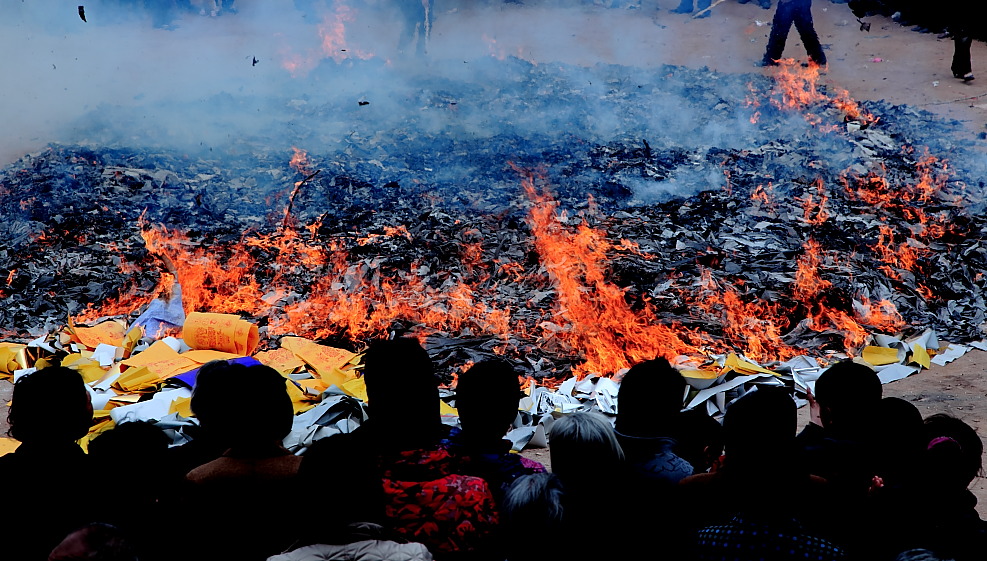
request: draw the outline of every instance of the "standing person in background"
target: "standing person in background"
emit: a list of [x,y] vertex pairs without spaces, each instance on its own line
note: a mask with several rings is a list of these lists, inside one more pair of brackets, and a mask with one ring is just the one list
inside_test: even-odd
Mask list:
[[970,21],[972,15],[965,1],[959,0],[950,0],[947,5],[948,16],[948,30],[952,35],[954,43],[954,52],[952,60],[951,69],[954,77],[968,83],[973,80],[971,53],[972,37]]
[[401,21],[401,30],[398,42],[398,51],[405,54],[413,50],[417,56],[424,56],[427,52],[433,19],[432,0],[393,0],[393,4],[399,9]]
[[773,19],[767,47],[761,66],[775,66],[782,56],[787,38],[793,23],[798,31],[811,62],[820,66],[826,65],[827,61],[813,24],[811,12],[811,0],[779,0]]

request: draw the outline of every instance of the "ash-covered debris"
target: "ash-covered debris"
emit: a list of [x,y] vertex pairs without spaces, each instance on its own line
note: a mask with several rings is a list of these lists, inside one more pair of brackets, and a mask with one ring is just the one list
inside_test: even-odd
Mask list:
[[[130,292],[149,296],[165,268],[159,256],[147,250],[140,229],[159,224],[185,232],[184,248],[199,248],[224,263],[237,250],[249,255],[247,277],[261,287],[266,306],[228,310],[252,316],[265,330],[295,305],[310,312],[305,334],[344,346],[361,336],[350,328],[322,325],[326,308],[304,307],[326,277],[332,290],[375,291],[392,279],[418,282],[427,295],[414,306],[453,315],[463,299],[444,297],[462,283],[470,287],[469,304],[507,313],[512,328],[506,337],[476,319],[431,329],[428,345],[440,364],[456,365],[505,352],[530,374],[563,374],[583,358],[553,333],[574,329],[559,304],[551,270],[531,238],[530,201],[519,187],[525,172],[552,187],[562,227],[575,233],[583,221],[606,234],[608,280],[620,288],[631,311],[652,310],[657,321],[698,333],[705,349],[751,351],[751,338],[764,325],[737,325],[738,305],[757,317],[756,306],[772,310],[770,331],[785,345],[811,353],[841,352],[864,342],[850,336],[840,312],[864,329],[916,333],[932,327],[946,340],[961,342],[982,338],[987,261],[979,165],[953,137],[957,124],[937,121],[928,113],[880,102],[861,104],[878,119],[864,128],[846,126],[839,111],[823,103],[811,108],[829,128],[808,123],[799,112],[775,108],[764,99],[752,124],[751,91],[770,92],[769,79],[666,66],[653,75],[617,66],[583,69],[510,60],[485,82],[425,77],[379,95],[360,94],[374,103],[364,106],[338,99],[265,102],[292,117],[292,144],[279,145],[256,138],[236,139],[223,154],[129,147],[90,114],[87,146],[53,146],[2,170],[0,210],[7,217],[0,240],[0,330],[20,336],[44,332],[87,307]],[[302,265],[281,246],[253,243],[254,236],[286,237],[285,223],[313,249],[343,261],[343,273],[324,265]],[[901,322],[877,322],[878,302],[890,302]],[[382,332],[420,328],[412,319],[390,317]],[[308,152],[304,169],[289,166],[292,145]],[[395,98],[409,100],[414,111],[391,112]],[[946,148],[949,162],[929,155]],[[217,109],[217,127],[229,114]]]

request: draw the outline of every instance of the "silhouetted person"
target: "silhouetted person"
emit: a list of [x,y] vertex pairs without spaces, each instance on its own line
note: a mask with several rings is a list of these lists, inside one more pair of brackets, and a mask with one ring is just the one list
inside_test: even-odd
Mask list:
[[778,387],[761,387],[729,405],[724,420],[725,457],[722,469],[714,473],[696,475],[681,481],[681,487],[689,494],[684,498],[691,507],[684,515],[702,526],[704,518],[713,523],[698,530],[695,546],[696,560],[766,560],[801,559],[838,560],[846,558],[843,550],[826,539],[818,529],[816,521],[825,483],[809,475],[799,464],[795,441],[796,406],[787,389]]
[[870,442],[874,452],[873,475],[868,493],[865,518],[868,522],[865,539],[859,539],[861,549],[857,557],[879,560],[892,559],[901,551],[922,545],[915,540],[922,516],[921,510],[922,492],[919,483],[922,458],[925,448],[923,420],[921,414],[913,404],[900,398],[886,397],[879,402],[871,424]]
[[95,501],[93,505],[94,512],[100,512],[99,520],[113,526],[92,527],[93,539],[99,540],[105,535],[112,535],[111,529],[118,534],[127,536],[127,547],[139,552],[142,560],[158,559],[161,542],[170,540],[172,536],[162,535],[161,526],[168,521],[159,506],[170,490],[168,485],[161,485],[173,475],[167,467],[168,449],[171,440],[162,429],[150,423],[137,421],[120,424],[94,438],[88,447],[94,473],[103,474],[124,473],[150,484],[140,486],[140,490],[127,500],[126,508],[121,508],[119,503]]
[[865,548],[870,538],[867,531],[866,504],[874,477],[877,473],[876,449],[873,442],[875,415],[881,404],[882,386],[878,375],[868,366],[848,360],[830,366],[816,381],[814,394],[810,394],[810,422],[797,437],[802,456],[810,473],[825,478],[830,484],[828,504],[839,505],[843,513],[832,519],[833,525],[829,530],[837,541],[855,555]]
[[811,10],[811,0],[779,0],[773,19],[767,46],[762,62],[766,66],[775,66],[782,57],[789,32],[793,23],[800,36],[810,60],[814,63],[821,66],[827,63],[826,57],[813,25]]
[[606,539],[586,538],[587,522],[598,516],[601,508],[615,512],[633,512],[638,517],[642,512],[628,508],[628,497],[633,488],[624,475],[624,454],[609,420],[598,412],[577,412],[563,416],[554,422],[549,432],[549,448],[552,473],[559,478],[562,488],[562,519],[563,535],[566,541],[578,539],[580,554],[588,559],[625,558],[634,552],[639,541],[634,539],[633,531],[639,526],[621,523],[608,526]]
[[[552,558],[557,551],[557,543],[545,536],[563,536],[564,492],[561,482],[556,475],[548,473],[538,473],[521,477],[515,480],[508,489],[502,503],[501,512],[505,535],[510,536],[511,547],[507,549],[507,561],[541,561]],[[531,532],[532,528],[538,528],[539,532]]]
[[511,452],[512,443],[504,438],[517,416],[519,400],[522,396],[517,373],[509,363],[501,360],[488,360],[475,365],[459,376],[456,388],[456,404],[462,429],[453,429],[446,445],[451,452],[463,462],[463,473],[480,477],[487,481],[499,502],[507,487],[518,477],[529,474],[545,472],[545,467],[541,464]]
[[186,556],[196,559],[211,560],[225,558],[245,560],[262,560],[296,546],[303,533],[302,524],[292,515],[297,505],[298,474],[301,458],[290,453],[281,443],[291,430],[294,414],[293,405],[286,387],[287,380],[272,368],[264,365],[249,366],[221,362],[212,366],[208,372],[225,373],[224,378],[236,382],[227,384],[222,408],[201,408],[204,402],[193,399],[192,407],[196,415],[206,415],[207,422],[222,434],[228,447],[221,456],[189,471],[186,476],[186,516],[191,519],[189,541],[197,545],[188,549]]
[[8,413],[9,435],[22,443],[13,453],[0,457],[0,470],[5,482],[2,502],[4,515],[0,529],[0,551],[4,559],[25,560],[45,559],[55,546],[68,534],[91,520],[91,495],[79,483],[92,474],[89,459],[76,442],[87,434],[92,423],[93,413],[89,395],[82,377],[77,371],[62,367],[49,367],[21,377],[14,385],[11,405]]
[[[441,421],[438,383],[430,357],[414,338],[374,341],[365,353],[363,375],[367,389],[369,419],[351,433],[335,435],[315,442],[305,454],[301,472],[306,482],[344,481],[336,502],[347,505],[325,525],[338,528],[352,522],[377,522],[392,532],[392,536],[425,544],[437,559],[487,559],[493,556],[492,536],[498,522],[495,500],[488,484],[481,478],[463,474],[455,458],[441,444],[450,431]],[[326,535],[318,539],[331,540],[340,538]]]
[[875,472],[874,459],[869,440],[873,430],[875,412],[880,406],[882,395],[882,384],[876,373],[868,366],[847,360],[830,367],[822,373],[815,385],[815,392],[810,397],[810,422],[797,437],[811,473],[822,477],[839,486],[849,488],[858,493],[866,491]]
[[968,488],[975,478],[982,475],[983,442],[974,428],[961,420],[946,414],[935,414],[925,420],[925,435],[926,447],[921,465],[922,487],[920,509],[921,521],[917,530],[919,547],[931,550],[940,555],[960,561],[982,560],[987,549],[987,526],[976,510],[977,499]]
[[951,70],[955,78],[968,82],[973,80],[971,51],[974,25],[972,6],[961,0],[947,0],[945,7],[947,13],[948,29],[953,38],[954,50],[951,65]]
[[671,486],[683,478],[693,474],[694,467],[676,453],[677,444],[675,427],[682,408],[686,381],[663,357],[634,365],[623,377],[620,383],[618,395],[618,412],[615,426],[617,438],[620,443],[632,474],[650,483],[664,483]]
[[217,360],[203,365],[197,373],[190,406],[198,422],[197,429],[189,431],[193,436],[192,440],[184,444],[168,449],[168,462],[174,477],[180,482],[190,470],[217,458],[231,446],[230,439],[243,430],[242,420],[234,420],[237,404],[230,402],[228,389],[240,383],[236,375],[242,371],[242,365],[231,365],[225,361]]
[[434,18],[432,0],[392,0],[400,15],[401,30],[398,41],[398,51],[404,53],[413,51],[417,55],[421,56],[427,53],[433,19]]
[[722,425],[703,410],[693,409],[681,412],[677,421],[679,438],[678,453],[681,457],[692,465],[694,473],[705,473],[715,469],[720,462],[723,450],[723,430]]

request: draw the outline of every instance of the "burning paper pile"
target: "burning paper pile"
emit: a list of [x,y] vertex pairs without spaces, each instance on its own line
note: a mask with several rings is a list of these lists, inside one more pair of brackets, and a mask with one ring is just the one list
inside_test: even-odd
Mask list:
[[[562,131],[525,132],[534,115],[555,115],[559,105],[585,98],[584,69],[542,67],[506,58],[497,69],[512,76],[515,92],[478,88],[459,95],[427,82],[409,87],[421,104],[419,113],[360,121],[341,149],[320,154],[269,150],[220,164],[170,153],[58,147],[23,159],[3,173],[3,188],[20,196],[0,201],[8,215],[1,275],[7,278],[0,324],[16,341],[55,331],[66,315],[116,336],[134,314],[153,341],[200,313],[227,314],[250,324],[225,333],[237,357],[257,348],[308,365],[292,372],[326,384],[296,380],[304,399],[334,396],[330,425],[350,418],[333,408],[358,396],[344,370],[315,371],[292,341],[358,353],[367,339],[399,333],[420,338],[448,380],[466,364],[494,356],[506,358],[538,384],[526,412],[535,420],[590,403],[607,412],[615,406],[607,379],[636,362],[663,355],[684,369],[693,389],[684,404],[718,412],[754,383],[809,385],[822,363],[847,356],[888,360],[924,366],[943,346],[937,337],[963,344],[981,339],[985,313],[982,193],[964,179],[979,171],[955,144],[948,163],[919,146],[949,140],[947,126],[909,108],[871,102],[865,109],[816,85],[811,70],[786,65],[777,81],[669,67],[646,90],[627,69],[606,66],[598,109],[612,115],[620,134],[609,134],[596,115],[569,108]],[[218,354],[214,348],[185,351],[176,340],[161,339],[144,350],[113,338],[113,356],[64,331],[23,348],[82,355],[79,368],[119,368],[120,378],[91,381],[126,393],[167,386],[171,377]],[[517,128],[469,142],[457,122],[442,129],[440,116],[476,117],[484,112],[518,115]],[[680,111],[708,117],[704,122],[684,121],[666,136],[649,112],[657,98],[673,99]],[[317,120],[328,108],[290,107]],[[163,372],[150,367],[160,359],[173,367]],[[102,328],[105,316],[125,322]],[[729,127],[739,127],[741,138],[726,136]],[[168,393],[155,406],[175,403]],[[722,144],[703,144],[723,134]]]

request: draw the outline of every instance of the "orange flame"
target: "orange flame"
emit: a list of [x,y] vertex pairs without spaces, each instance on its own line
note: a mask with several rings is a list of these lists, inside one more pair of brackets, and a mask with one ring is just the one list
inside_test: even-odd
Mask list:
[[601,231],[593,229],[584,220],[573,232],[564,227],[556,203],[549,194],[537,187],[534,174],[524,171],[521,184],[531,204],[528,221],[541,262],[549,276],[549,281],[556,294],[554,315],[542,323],[543,336],[546,340],[557,339],[580,352],[585,361],[576,371],[580,375],[596,372],[609,373],[658,356],[673,358],[679,354],[696,355],[699,349],[681,339],[678,333],[688,333],[682,327],[661,325],[649,306],[636,313],[627,303],[625,290],[607,281],[607,251],[613,247]]
[[803,221],[808,224],[813,225],[819,225],[825,222],[829,216],[826,205],[829,199],[822,178],[818,178],[814,183],[817,189],[818,203],[811,193],[807,193],[803,201]]
[[803,245],[804,252],[797,261],[796,279],[793,289],[793,295],[802,302],[808,303],[815,299],[822,291],[832,286],[831,282],[824,279],[820,276],[818,270],[822,263],[820,244],[813,239],[809,239]]

